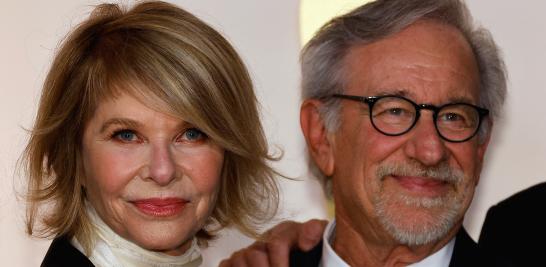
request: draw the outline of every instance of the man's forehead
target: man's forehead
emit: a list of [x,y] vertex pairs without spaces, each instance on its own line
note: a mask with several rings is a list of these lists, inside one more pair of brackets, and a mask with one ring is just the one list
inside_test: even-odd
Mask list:
[[[346,93],[362,95],[385,95],[389,94],[405,96],[416,101],[433,102],[460,102],[477,103],[479,98],[479,72],[474,54],[469,44],[459,31],[451,26],[428,21],[415,23],[398,33],[373,43],[356,45],[351,48],[345,57]],[[434,96],[441,96],[441,99],[434,100]]]

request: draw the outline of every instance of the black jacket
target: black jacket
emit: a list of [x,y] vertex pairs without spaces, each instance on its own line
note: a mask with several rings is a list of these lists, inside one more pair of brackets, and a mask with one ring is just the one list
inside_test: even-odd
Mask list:
[[498,255],[514,266],[546,266],[543,253],[545,253],[546,229],[546,220],[544,213],[546,206],[546,183],[541,183],[520,192],[512,196],[490,208],[487,214],[479,239],[479,246],[488,253]]
[[41,267],[70,267],[74,266],[83,267],[94,267],[94,266],[89,259],[71,244],[68,237],[62,236],[54,239],[49,248],[41,265]]

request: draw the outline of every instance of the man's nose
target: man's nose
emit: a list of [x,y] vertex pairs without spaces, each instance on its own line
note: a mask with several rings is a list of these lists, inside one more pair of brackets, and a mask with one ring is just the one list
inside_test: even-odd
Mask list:
[[172,153],[170,146],[167,144],[153,144],[151,150],[151,156],[149,164],[149,178],[155,181],[159,185],[167,185],[175,178],[176,166]]
[[412,130],[409,132],[410,138],[405,147],[405,153],[409,157],[418,161],[427,166],[432,166],[436,165],[447,158],[449,152],[445,146],[445,142],[438,133],[434,124],[434,120],[430,112],[423,112],[419,120]]

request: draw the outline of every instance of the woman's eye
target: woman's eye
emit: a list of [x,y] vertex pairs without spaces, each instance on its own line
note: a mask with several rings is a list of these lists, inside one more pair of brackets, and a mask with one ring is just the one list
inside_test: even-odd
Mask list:
[[115,139],[124,142],[133,142],[137,140],[138,138],[135,132],[131,130],[121,130],[114,132],[115,133],[111,136]]
[[207,135],[198,129],[196,128],[189,128],[183,133],[181,137],[183,140],[192,142],[201,141],[207,138]]

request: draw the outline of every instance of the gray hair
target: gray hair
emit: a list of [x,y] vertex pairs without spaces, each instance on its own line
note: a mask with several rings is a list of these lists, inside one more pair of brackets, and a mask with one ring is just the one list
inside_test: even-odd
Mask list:
[[[338,117],[340,107],[339,100],[324,98],[330,95],[343,92],[345,86],[344,75],[345,77],[344,59],[349,50],[356,45],[363,45],[372,43],[397,33],[419,20],[431,20],[454,27],[460,31],[470,45],[477,61],[480,80],[480,96],[479,105],[489,109],[492,118],[498,117],[506,96],[507,80],[505,66],[499,50],[492,37],[490,32],[482,27],[476,27],[464,2],[460,0],[378,0],[357,8],[347,14],[337,17],[326,23],[304,47],[301,54],[302,78],[302,99],[325,99],[320,112],[326,128],[330,132],[334,132],[339,126],[341,122]],[[482,127],[480,132],[482,137],[487,132],[489,127]],[[324,176],[311,165],[312,171],[319,177]]]

